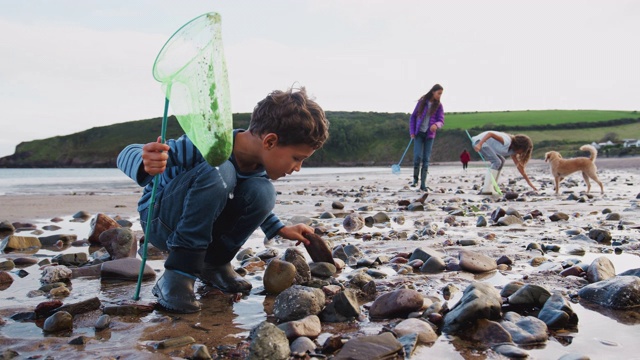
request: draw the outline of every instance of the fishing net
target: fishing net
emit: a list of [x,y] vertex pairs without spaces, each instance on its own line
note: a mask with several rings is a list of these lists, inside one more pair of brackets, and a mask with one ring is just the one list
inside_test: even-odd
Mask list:
[[232,150],[232,114],[230,100],[228,77],[222,42],[220,14],[215,13],[206,13],[188,22],[175,32],[159,52],[153,66],[153,77],[163,84],[163,89],[180,126],[211,165],[216,167],[227,160]]

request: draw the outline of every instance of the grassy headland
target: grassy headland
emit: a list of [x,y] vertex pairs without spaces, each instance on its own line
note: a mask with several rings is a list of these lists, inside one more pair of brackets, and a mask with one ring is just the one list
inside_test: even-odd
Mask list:
[[[568,156],[580,155],[577,149],[584,144],[609,140],[619,142],[623,139],[640,139],[640,114],[636,111],[565,110],[543,110],[537,111],[471,112],[446,114],[445,126],[438,134],[433,148],[432,161],[457,161],[462,149],[467,148],[475,156],[465,132],[467,130],[473,135],[486,130],[496,130],[529,135],[534,142],[534,158],[542,158],[544,152],[551,150],[559,151]],[[115,160],[120,150],[128,144],[152,142],[160,132],[161,118],[154,118],[92,128],[78,133],[22,143],[18,145],[14,154],[0,159],[0,167],[115,167]],[[309,166],[388,166],[399,160],[409,141],[408,125],[409,117],[408,113],[330,112],[326,114],[331,123],[329,142],[305,163]],[[609,156],[640,155],[640,149],[616,147],[608,150]],[[234,128],[247,128],[249,121],[250,113],[233,114]],[[182,132],[175,118],[170,117],[166,137],[173,138],[180,136]],[[412,162],[411,149],[403,161],[406,166]]]

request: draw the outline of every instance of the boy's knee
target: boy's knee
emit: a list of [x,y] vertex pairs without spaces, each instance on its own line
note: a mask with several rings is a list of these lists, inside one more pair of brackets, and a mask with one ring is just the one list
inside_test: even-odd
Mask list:
[[256,210],[264,209],[267,212],[271,212],[275,205],[276,195],[275,188],[269,180],[265,178],[251,178],[244,181],[241,185],[236,187],[236,195],[241,195],[243,199],[247,202],[246,206]]

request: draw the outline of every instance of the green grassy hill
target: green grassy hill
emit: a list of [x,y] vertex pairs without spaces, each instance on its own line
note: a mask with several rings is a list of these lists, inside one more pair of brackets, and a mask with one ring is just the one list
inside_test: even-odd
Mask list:
[[534,126],[557,125],[572,123],[595,123],[618,119],[636,118],[640,117],[637,111],[613,111],[591,110],[541,110],[537,111],[515,111],[493,112],[453,113],[447,115],[446,119],[448,128],[470,129],[471,128],[491,128],[497,125],[509,127],[521,126],[528,127]]
[[[465,129],[473,135],[489,129],[529,135],[534,142],[533,158],[542,158],[545,151],[553,150],[560,151],[566,156],[579,156],[578,147],[588,143],[633,138],[640,139],[640,115],[635,111],[563,110],[545,110],[541,111],[513,111],[446,114],[445,127],[439,131],[433,148],[432,161],[458,161],[459,154],[466,147],[479,160],[471,148]],[[78,133],[22,143],[18,145],[14,154],[0,159],[0,167],[115,167],[115,159],[122,148],[128,144],[154,141],[160,132],[161,118],[155,118],[92,128]],[[308,166],[388,166],[398,162],[409,141],[408,123],[409,113],[345,112],[327,112],[327,117],[331,122],[329,139],[325,146],[304,163]],[[610,156],[640,155],[640,148],[617,148],[608,150]],[[250,113],[233,114],[234,128],[245,128],[249,125]],[[170,117],[166,137],[173,138],[181,135],[182,131],[174,117]],[[413,157],[411,148],[402,165],[410,165]]]

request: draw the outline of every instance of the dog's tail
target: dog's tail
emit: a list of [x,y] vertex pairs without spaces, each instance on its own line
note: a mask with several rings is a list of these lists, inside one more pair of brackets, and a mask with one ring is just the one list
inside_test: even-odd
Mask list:
[[586,151],[590,152],[590,160],[593,162],[595,162],[597,156],[597,152],[596,148],[591,145],[584,145],[580,147],[581,152],[582,151]]

